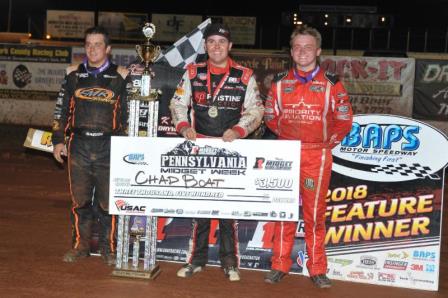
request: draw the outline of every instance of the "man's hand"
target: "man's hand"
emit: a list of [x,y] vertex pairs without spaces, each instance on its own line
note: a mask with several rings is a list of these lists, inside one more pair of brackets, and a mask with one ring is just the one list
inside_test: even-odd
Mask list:
[[67,156],[67,150],[65,144],[61,143],[54,145],[53,154],[54,158],[60,163],[64,163],[62,156]]
[[197,134],[194,128],[190,127],[184,127],[180,132],[181,135],[185,138],[189,140],[194,141],[196,140]]
[[232,142],[232,141],[241,137],[239,133],[236,131],[232,129],[227,129],[224,133],[222,137],[222,140],[225,142]]

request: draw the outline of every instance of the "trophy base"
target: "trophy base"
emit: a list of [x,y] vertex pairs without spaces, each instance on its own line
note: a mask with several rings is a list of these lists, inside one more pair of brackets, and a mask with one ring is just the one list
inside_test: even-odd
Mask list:
[[128,278],[133,278],[155,280],[157,277],[161,272],[160,268],[158,264],[156,264],[156,265],[148,270],[144,270],[140,268],[136,269],[114,269],[112,273],[110,273],[114,276]]

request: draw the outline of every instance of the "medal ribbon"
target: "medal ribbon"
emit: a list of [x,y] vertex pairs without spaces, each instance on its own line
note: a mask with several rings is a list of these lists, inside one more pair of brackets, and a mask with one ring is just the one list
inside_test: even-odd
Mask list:
[[294,68],[293,73],[294,73],[294,77],[303,84],[304,84],[313,79],[316,75],[320,69],[320,68],[318,65],[312,72],[305,77],[299,75],[297,72],[296,68]]
[[86,57],[83,62],[85,68],[88,73],[95,76],[95,77],[100,73],[107,69],[110,65],[110,63],[109,59],[106,59],[106,60],[100,67],[96,68],[92,69],[94,70],[89,70],[88,65],[88,61]]
[[228,61],[227,68],[226,72],[225,73],[217,87],[215,89],[213,93],[213,95],[211,91],[211,83],[212,85],[211,78],[211,74],[210,70],[211,64],[210,66],[208,62],[207,73],[207,83],[208,93],[211,94],[212,94],[212,99],[211,103],[214,103],[217,96],[229,76],[230,64],[229,66],[230,61]]

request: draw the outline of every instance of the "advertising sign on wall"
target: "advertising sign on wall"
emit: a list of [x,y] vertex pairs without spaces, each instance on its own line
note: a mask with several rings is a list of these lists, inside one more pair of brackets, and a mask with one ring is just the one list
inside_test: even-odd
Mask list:
[[202,16],[198,15],[190,15],[168,14],[152,14],[152,22],[156,27],[156,33],[154,37],[154,41],[165,42],[173,42],[194,30],[202,21]]
[[136,13],[114,12],[106,12],[100,11],[98,15],[98,25],[105,27],[108,31],[112,39],[119,40],[137,40],[139,41],[144,39],[142,32],[142,28],[144,24],[148,21],[148,14],[144,13]]
[[0,98],[28,99],[39,100],[48,100],[56,98],[56,94],[60,87],[65,74],[65,69],[69,65],[71,56],[71,47],[55,47],[16,45],[4,44],[0,46]]
[[256,35],[256,17],[227,16],[210,16],[214,22],[225,24],[230,30],[232,39],[232,43],[236,45],[255,45]]
[[416,68],[414,90],[414,102],[413,117],[418,119],[442,121],[448,121],[448,89],[447,85],[448,81],[448,77],[447,73],[448,69],[448,62],[445,60],[419,60],[416,61]]
[[79,11],[57,10],[47,10],[46,27],[47,33],[53,37],[62,38],[84,38],[84,33],[86,29],[95,25],[95,15],[93,11]]
[[410,58],[355,57],[333,56],[321,57],[321,66],[325,69],[337,74],[349,93],[354,113],[359,114],[391,114],[412,117],[412,111],[415,60]]

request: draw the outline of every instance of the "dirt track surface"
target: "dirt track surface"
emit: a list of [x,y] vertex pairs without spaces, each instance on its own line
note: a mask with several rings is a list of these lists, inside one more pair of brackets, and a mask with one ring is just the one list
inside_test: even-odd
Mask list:
[[336,281],[331,289],[317,290],[306,277],[295,275],[288,276],[280,284],[270,285],[263,282],[263,272],[242,270],[242,282],[230,283],[219,268],[211,267],[189,279],[176,278],[176,274],[179,264],[160,262],[162,273],[155,281],[143,281],[117,278],[110,275],[112,268],[105,266],[99,257],[90,257],[73,264],[67,264],[60,260],[70,245],[70,231],[69,214],[70,200],[68,195],[66,170],[53,161],[51,154],[26,149],[22,147],[28,128],[0,125],[0,198],[1,202],[0,217],[0,297],[184,297],[245,297],[360,297],[365,298],[376,297],[448,297],[448,272],[447,217],[445,211],[441,263],[440,288],[438,292],[423,291]]

